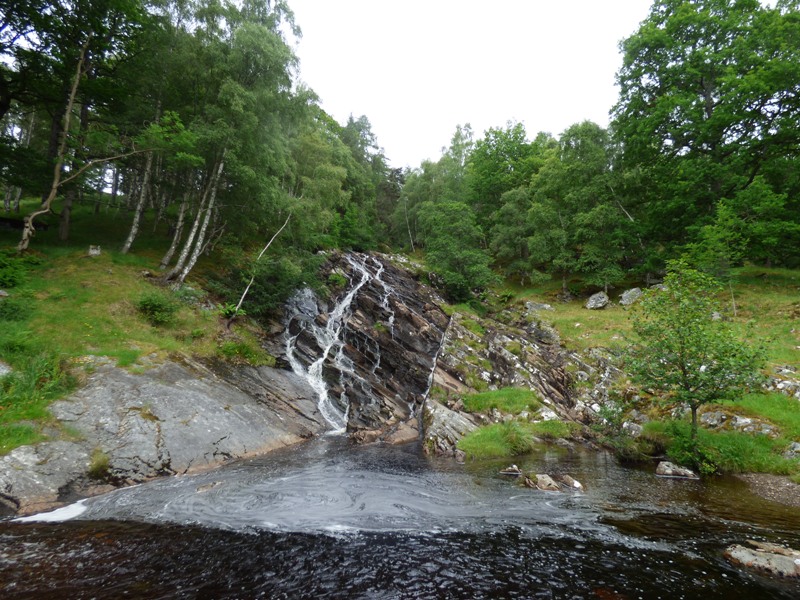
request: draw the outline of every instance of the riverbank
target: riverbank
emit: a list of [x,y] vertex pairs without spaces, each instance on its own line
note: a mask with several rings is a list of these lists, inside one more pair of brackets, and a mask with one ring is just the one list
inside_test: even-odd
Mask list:
[[788,476],[784,476],[760,473],[748,473],[735,476],[747,483],[749,489],[753,493],[764,499],[780,504],[796,507],[800,507],[800,485],[792,481]]

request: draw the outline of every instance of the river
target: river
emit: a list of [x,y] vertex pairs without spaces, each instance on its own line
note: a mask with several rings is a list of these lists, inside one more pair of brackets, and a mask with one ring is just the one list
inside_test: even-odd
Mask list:
[[798,584],[740,572],[722,558],[723,547],[750,538],[800,546],[800,516],[797,511],[756,498],[736,479],[714,479],[702,482],[655,478],[650,470],[621,467],[609,454],[547,446],[516,461],[525,471],[571,474],[585,485],[585,493],[552,493],[526,489],[498,473],[508,460],[462,464],[423,456],[418,446],[353,446],[342,436],[323,436],[307,443],[199,475],[166,478],[92,498],[70,508],[72,518],[59,522],[0,522],[0,595],[4,598],[58,599],[73,598],[562,598],[636,599],[641,598],[798,598]]

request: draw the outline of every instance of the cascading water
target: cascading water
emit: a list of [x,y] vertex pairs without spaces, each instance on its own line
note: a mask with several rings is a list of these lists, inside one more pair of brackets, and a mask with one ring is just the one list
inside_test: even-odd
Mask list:
[[[285,349],[288,362],[295,373],[305,378],[317,394],[320,413],[332,427],[331,434],[345,433],[348,417],[348,405],[346,396],[343,392],[337,402],[332,398],[324,374],[325,367],[329,364],[341,374],[355,375],[352,362],[344,353],[343,332],[351,313],[351,306],[359,291],[373,276],[365,265],[366,259],[357,260],[350,256],[345,257],[358,280],[342,298],[331,309],[323,326],[318,323],[315,315],[310,314],[310,306],[318,311],[318,304],[312,291],[306,288],[300,291],[288,304],[295,307],[290,319],[295,317],[299,313],[304,313],[306,317],[300,321],[300,331],[293,335],[287,330]],[[305,332],[311,333],[319,349],[319,356],[307,368],[297,356],[296,347],[298,339]]]

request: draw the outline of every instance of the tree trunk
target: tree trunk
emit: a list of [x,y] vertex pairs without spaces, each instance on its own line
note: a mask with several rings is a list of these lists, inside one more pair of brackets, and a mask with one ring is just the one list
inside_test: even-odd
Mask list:
[[69,236],[71,210],[77,190],[74,187],[70,186],[64,196],[63,204],[59,221],[59,241],[67,241]]
[[56,196],[61,180],[61,173],[66,152],[67,140],[72,112],[81,78],[83,73],[84,63],[91,38],[90,34],[83,45],[64,114],[64,120],[61,139],[56,157],[53,179],[50,191],[39,209],[25,218],[22,237],[17,247],[18,252],[24,252],[28,247],[31,239],[35,233],[34,221],[36,217],[50,211],[52,203]]
[[138,233],[142,213],[147,196],[147,190],[152,168],[153,156],[153,152],[148,152],[139,198],[136,206],[130,231],[121,251],[123,255],[128,253]]
[[211,181],[209,181],[204,190],[197,209],[192,227],[187,238],[184,243],[183,247],[175,266],[167,273],[164,279],[168,281],[174,279],[178,273],[182,270],[190,252],[201,223],[207,199],[210,193]]
[[11,208],[11,200],[12,192],[14,188],[10,186],[8,186],[5,193],[4,198],[4,209],[6,213],[10,212]]
[[225,152],[223,152],[223,157],[220,159],[219,164],[211,183],[211,190],[206,215],[189,259],[177,278],[177,281],[182,284],[188,274],[194,266],[204,246],[205,235],[210,221],[214,211],[214,207],[220,179],[224,166],[224,158]]
[[185,214],[188,207],[190,192],[187,190],[179,208],[178,219],[171,244],[161,261],[159,269],[163,271],[169,264],[177,248],[181,238],[185,218]]

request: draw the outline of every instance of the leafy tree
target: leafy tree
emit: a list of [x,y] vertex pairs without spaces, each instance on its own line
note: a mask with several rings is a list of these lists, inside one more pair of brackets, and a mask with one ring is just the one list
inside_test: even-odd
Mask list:
[[508,191],[529,184],[533,173],[538,165],[538,161],[532,158],[532,148],[527,139],[523,124],[509,122],[505,129],[491,128],[486,131],[484,138],[476,142],[470,156],[467,166],[467,184],[469,191],[468,199],[481,227],[491,227],[491,215],[499,208],[501,196]]
[[[618,74],[621,98],[613,110],[614,129],[624,147],[626,166],[640,168],[649,182],[646,186],[648,237],[656,244],[685,242],[691,233],[713,220],[718,202],[733,198],[754,184],[760,173],[769,171],[773,162],[797,156],[800,146],[800,13],[796,0],[778,1],[771,7],[757,0],[657,0],[637,32],[622,42],[623,65]],[[773,193],[781,193],[781,181],[772,178]]]
[[711,276],[690,268],[685,261],[669,262],[669,270],[662,289],[650,288],[635,309],[632,328],[637,338],[626,352],[626,367],[636,381],[665,400],[683,403],[691,409],[691,440],[695,441],[697,430],[697,410],[701,405],[725,399],[733,399],[749,387],[758,383],[760,378],[759,368],[764,364],[763,351],[759,348],[753,348],[739,339],[728,322],[713,319],[711,315],[719,309],[714,296],[719,290],[719,284]]
[[457,301],[468,300],[473,290],[483,288],[494,281],[495,277],[489,266],[490,259],[487,253],[480,248],[480,231],[475,222],[475,217],[469,206],[461,202],[425,202],[420,209],[420,227],[425,232],[427,262],[432,269],[443,278],[446,291],[451,298]]

